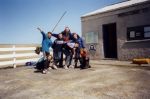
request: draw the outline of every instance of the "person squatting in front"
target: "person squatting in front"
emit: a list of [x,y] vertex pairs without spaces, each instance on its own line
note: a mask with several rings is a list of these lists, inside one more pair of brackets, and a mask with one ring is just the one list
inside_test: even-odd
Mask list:
[[47,33],[47,34],[43,32],[40,28],[36,28],[41,32],[43,38],[42,41],[42,49],[43,55],[44,65],[42,69],[42,73],[45,74],[46,74],[47,70],[49,67],[49,62],[50,64],[49,58],[50,54],[49,49],[52,45],[51,37],[52,33],[50,32]]

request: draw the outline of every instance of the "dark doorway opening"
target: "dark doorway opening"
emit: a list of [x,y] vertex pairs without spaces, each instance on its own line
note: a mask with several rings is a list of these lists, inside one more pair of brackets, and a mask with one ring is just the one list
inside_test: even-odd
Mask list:
[[103,36],[104,50],[104,54],[105,58],[113,58],[117,59],[117,42],[116,27],[116,23],[113,23],[109,24],[103,25]]

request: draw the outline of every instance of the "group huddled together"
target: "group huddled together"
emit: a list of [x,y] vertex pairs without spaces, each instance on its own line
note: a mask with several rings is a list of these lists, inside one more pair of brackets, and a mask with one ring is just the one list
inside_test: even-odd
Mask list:
[[[43,54],[43,58],[41,58],[38,62],[36,66],[36,69],[40,70],[45,74],[49,68],[57,69],[58,67],[66,69],[71,68],[69,67],[76,68],[85,69],[90,68],[89,62],[89,58],[87,54],[87,51],[85,47],[83,39],[76,33],[71,33],[69,27],[65,27],[64,31],[58,34],[50,32],[46,33],[44,33],[40,28],[36,28],[41,32],[43,38],[42,42],[42,46],[41,51]],[[53,56],[51,55],[50,54],[49,50],[50,46],[53,50]],[[52,36],[56,38],[54,41],[53,43],[51,39]],[[40,51],[37,48],[36,52],[39,54]],[[74,64],[72,64],[72,60],[74,60]],[[79,67],[78,65],[78,60],[80,63]],[[64,63],[63,61],[65,58],[65,64],[62,63]],[[52,65],[49,64],[52,62]]]

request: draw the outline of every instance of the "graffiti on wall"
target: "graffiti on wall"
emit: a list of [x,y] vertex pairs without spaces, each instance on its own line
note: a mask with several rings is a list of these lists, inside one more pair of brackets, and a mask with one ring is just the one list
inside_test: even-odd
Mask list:
[[96,52],[96,45],[92,44],[90,45],[89,46],[89,51],[90,55],[95,56]]

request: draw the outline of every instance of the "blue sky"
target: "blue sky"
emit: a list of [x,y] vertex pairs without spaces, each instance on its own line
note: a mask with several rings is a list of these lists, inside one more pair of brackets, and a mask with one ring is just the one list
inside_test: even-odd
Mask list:
[[62,31],[63,30],[65,26],[69,26],[72,32],[76,32],[80,34],[81,34],[81,21],[80,19],[81,15],[85,14],[92,11],[96,10],[105,6],[108,5],[119,2],[123,1],[125,0],[0,0],[0,44],[22,44],[41,43],[42,37],[40,33],[38,32],[36,28],[38,27],[42,28],[45,32],[50,31],[52,31],[53,27],[54,27],[58,20],[65,11],[67,11],[67,12],[63,19],[55,30],[54,32],[58,33]]

